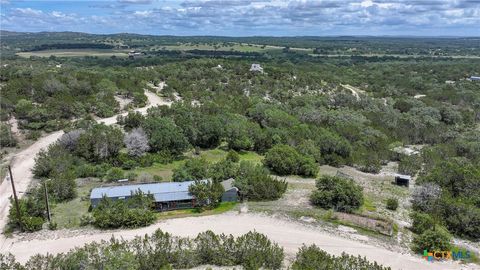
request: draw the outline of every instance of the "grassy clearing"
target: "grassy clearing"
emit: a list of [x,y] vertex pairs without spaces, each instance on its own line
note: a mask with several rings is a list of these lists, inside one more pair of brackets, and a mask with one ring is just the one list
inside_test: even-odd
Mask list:
[[[147,167],[143,167],[134,169],[133,172],[139,175],[143,173],[148,173],[152,175],[157,175],[162,177],[163,181],[168,182],[172,180],[173,170],[185,163],[185,160],[178,160],[167,164],[155,163],[151,166]],[[201,151],[199,155],[202,158],[211,163],[214,163],[224,159],[227,155],[228,152],[219,148],[215,148],[217,149],[212,149]],[[255,163],[260,163],[264,157],[254,152],[247,151],[243,151],[239,153],[241,161],[249,161]],[[192,152],[186,154],[187,157],[192,157],[194,156]]]
[[88,213],[88,210],[90,206],[89,196],[92,188],[100,186],[101,182],[97,180],[93,180],[91,181],[77,182],[78,188],[78,196],[74,199],[70,201],[53,205],[52,206],[52,220],[58,224],[58,228],[75,228],[80,227],[80,220],[83,215]]
[[156,46],[151,49],[174,50],[186,51],[189,50],[205,50],[228,51],[251,52],[264,52],[268,49],[260,46],[256,46],[247,44],[240,44],[238,43],[231,46],[225,46],[221,43],[215,44],[203,44],[181,43],[183,44],[172,45],[160,46]]
[[95,50],[91,49],[66,49],[62,50],[48,50],[28,52],[23,52],[17,53],[17,55],[26,58],[33,56],[38,57],[48,57],[52,56],[61,57],[82,57],[86,56],[109,57],[113,56],[120,57],[128,57],[127,51],[120,51],[104,49],[99,49]]
[[155,163],[151,166],[147,167],[138,167],[132,171],[138,175],[140,175],[143,173],[147,173],[152,175],[156,175],[162,177],[163,181],[168,182],[172,181],[173,170],[178,167],[185,163],[185,160],[177,160],[179,161],[174,161],[170,163],[166,164],[159,163]]

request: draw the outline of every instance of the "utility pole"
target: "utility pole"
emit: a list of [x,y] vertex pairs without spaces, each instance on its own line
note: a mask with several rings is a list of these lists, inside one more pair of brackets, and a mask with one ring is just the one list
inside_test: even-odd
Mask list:
[[8,167],[10,178],[10,182],[11,182],[14,199],[17,213],[18,222],[21,229],[23,230],[22,218],[21,215],[18,199],[15,188],[14,181],[12,173],[11,168],[9,165]]
[[51,222],[51,217],[48,198],[47,184],[47,180],[44,181],[44,185],[45,199],[46,203],[47,217],[49,222]]

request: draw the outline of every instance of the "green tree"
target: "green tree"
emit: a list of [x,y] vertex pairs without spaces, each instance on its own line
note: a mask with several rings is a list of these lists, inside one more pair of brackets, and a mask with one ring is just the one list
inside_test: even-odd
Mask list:
[[198,180],[206,179],[208,175],[208,168],[209,164],[205,159],[201,158],[193,158],[188,160],[179,167],[174,169],[173,172],[172,180],[176,182],[181,182],[185,181]]
[[333,208],[338,211],[350,212],[360,207],[363,202],[363,192],[361,187],[352,180],[333,176],[322,176],[317,180],[316,185],[317,190],[312,193],[310,199],[313,204],[326,209]]
[[188,149],[190,146],[188,142],[181,129],[177,126],[175,124],[172,119],[168,118],[164,118],[148,116],[143,124],[143,127],[149,138],[149,145],[153,151],[168,151],[174,154],[180,154],[184,151]]
[[90,161],[97,162],[104,161],[110,158],[117,156],[120,150],[123,146],[124,135],[121,130],[115,127],[111,126],[107,126],[103,124],[97,124],[86,130],[85,133],[81,134],[78,140],[78,145],[76,149],[76,153],[80,156]]
[[241,196],[253,200],[275,200],[281,197],[285,192],[287,188],[287,183],[283,180],[279,180],[269,175],[268,171],[260,165],[255,165],[251,162],[241,161],[237,176],[235,178],[235,186],[239,189]]

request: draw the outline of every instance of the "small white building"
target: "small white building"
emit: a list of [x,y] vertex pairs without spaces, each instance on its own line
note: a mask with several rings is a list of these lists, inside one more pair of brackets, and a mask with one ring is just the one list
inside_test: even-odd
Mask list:
[[255,63],[251,65],[250,71],[255,72],[263,72],[263,69],[260,64]]

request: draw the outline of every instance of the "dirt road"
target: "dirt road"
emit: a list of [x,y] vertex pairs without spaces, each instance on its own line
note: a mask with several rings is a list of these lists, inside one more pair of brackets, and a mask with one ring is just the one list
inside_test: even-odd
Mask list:
[[[63,133],[63,131],[57,131],[39,139],[37,142],[17,154],[14,158],[11,164],[12,168],[12,172],[15,182],[16,189],[19,197],[23,196],[23,194],[27,189],[33,178],[32,169],[35,163],[34,158],[40,150],[55,142]],[[5,179],[0,186],[0,230],[3,230],[7,222],[8,212],[10,207],[9,198],[12,194],[11,183]],[[135,110],[145,114],[148,108],[159,105],[170,105],[172,102],[167,101],[153,93],[146,91],[144,92],[148,99],[148,105],[144,107]],[[96,120],[100,123],[104,123],[108,125],[116,123],[117,115],[109,118],[100,119]],[[3,234],[0,238],[0,246],[2,243]],[[128,113],[124,113],[121,115],[125,115]]]
[[314,227],[290,221],[257,214],[229,212],[221,215],[212,216],[181,218],[168,220],[140,229],[101,233],[71,238],[56,238],[56,232],[51,232],[53,239],[25,241],[8,240],[0,251],[13,253],[19,261],[24,262],[32,255],[38,253],[42,254],[64,252],[74,247],[83,245],[93,241],[108,240],[112,235],[126,239],[131,239],[137,236],[151,233],[159,228],[174,235],[188,237],[194,237],[200,232],[211,230],[217,233],[225,233],[237,236],[255,230],[266,235],[272,240],[278,243],[284,248],[288,258],[292,258],[302,244],[314,244],[332,254],[339,255],[343,252],[355,255],[365,256],[370,260],[374,260],[393,269],[403,269],[407,270],[416,269],[424,270],[437,269],[475,269],[467,266],[462,267],[458,264],[453,262],[440,262],[430,263],[420,258],[405,254],[399,254],[380,247],[360,243],[329,234]]

